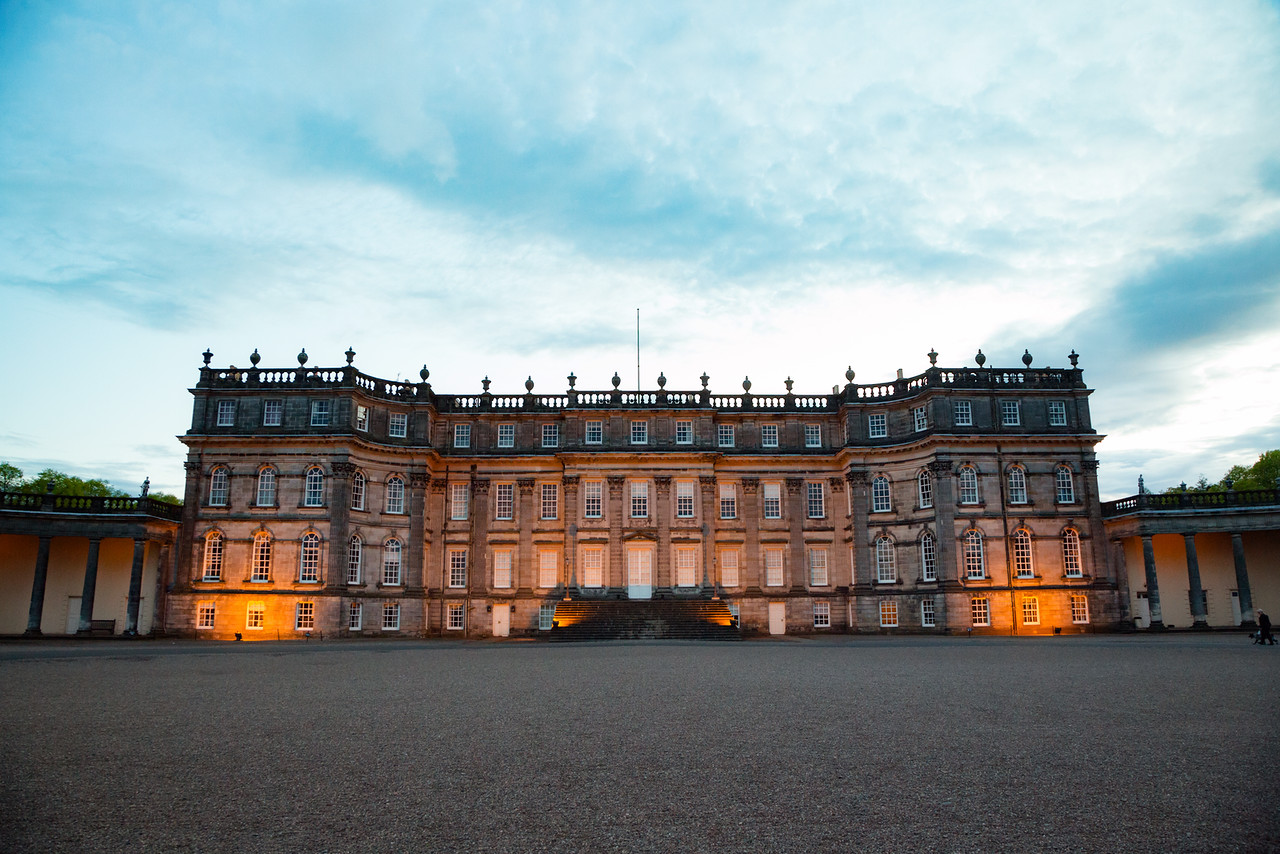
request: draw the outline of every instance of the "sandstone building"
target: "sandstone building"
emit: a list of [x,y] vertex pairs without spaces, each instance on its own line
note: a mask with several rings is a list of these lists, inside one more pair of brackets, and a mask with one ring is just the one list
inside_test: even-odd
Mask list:
[[1126,584],[1110,567],[1099,499],[1088,395],[1074,352],[1069,368],[1005,368],[942,368],[933,352],[923,374],[867,385],[848,382],[827,394],[755,393],[747,380],[738,394],[713,393],[704,373],[700,390],[636,390],[579,391],[572,373],[564,393],[495,394],[439,394],[426,382],[392,382],[359,373],[351,350],[343,367],[319,368],[265,368],[214,368],[208,351],[194,394],[183,518],[165,616],[166,631],[214,638],[373,635],[476,637],[537,634],[551,629],[567,599],[724,601],[746,632],[1075,632],[1129,625]]

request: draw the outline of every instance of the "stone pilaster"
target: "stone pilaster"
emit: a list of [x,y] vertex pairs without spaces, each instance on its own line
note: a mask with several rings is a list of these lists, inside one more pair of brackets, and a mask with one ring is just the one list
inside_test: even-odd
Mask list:
[[670,529],[670,505],[671,477],[664,475],[654,477],[655,489],[655,516],[657,539],[655,562],[655,584],[657,590],[670,590],[676,586],[676,580],[673,576]]
[[[806,589],[807,577],[807,562],[804,541],[804,524],[807,514],[805,490],[806,486],[805,479],[788,477],[785,482],[787,507],[786,511],[789,533],[789,567],[784,566],[784,571],[790,575],[790,592],[801,593]],[[784,587],[788,580],[784,575]]]
[[608,502],[607,515],[609,530],[609,560],[608,573],[605,582],[607,587],[613,590],[625,589],[627,585],[627,570],[622,540],[625,506],[625,476],[607,476]]
[[576,572],[577,542],[577,521],[580,517],[579,500],[580,477],[575,475],[565,475],[562,479],[564,494],[564,518],[566,526],[566,533],[564,543],[564,556],[567,582],[566,597],[571,589],[580,592],[580,584]]
[[540,514],[535,515],[533,494],[537,483],[534,478],[519,478],[517,482],[518,500],[517,518],[519,519],[518,545],[514,571],[517,575],[516,585],[519,594],[531,595],[536,585],[536,576],[537,570],[532,537],[533,529]]
[[468,587],[473,594],[487,594],[491,588],[491,575],[487,557],[490,510],[489,498],[490,482],[487,478],[479,477],[472,480],[468,511],[471,523],[470,561]]
[[[745,534],[744,547],[739,556],[739,581],[742,588],[758,593],[763,583],[761,577],[762,567],[759,525],[762,512],[759,479],[754,477],[742,479],[743,498],[740,509],[742,513]],[[716,578],[717,582],[722,581],[722,575],[718,572]]]
[[[357,467],[346,460],[332,463],[332,479],[329,498],[329,528],[327,534],[329,542],[327,565],[323,569],[326,593],[339,594],[345,591],[349,548],[350,527],[351,481]],[[411,557],[420,559],[421,551],[410,546],[408,553],[402,556],[407,573]]]

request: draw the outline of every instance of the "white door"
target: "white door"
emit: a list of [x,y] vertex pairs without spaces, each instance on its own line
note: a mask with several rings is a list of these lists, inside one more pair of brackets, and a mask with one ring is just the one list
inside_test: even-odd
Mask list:
[[68,600],[68,611],[66,621],[66,634],[74,634],[79,630],[80,614],[82,603],[82,596],[71,596]]
[[769,630],[771,635],[781,635],[785,634],[786,626],[786,606],[785,602],[769,602]]
[[494,637],[509,637],[510,615],[510,606],[505,603],[493,605],[492,616],[492,633]]
[[1233,625],[1240,626],[1242,622],[1242,613],[1240,604],[1239,593],[1237,590],[1231,590],[1231,608]]
[[628,551],[628,597],[632,599],[649,599],[652,595],[652,550],[647,548],[635,548]]
[[1149,596],[1144,592],[1137,593],[1137,611],[1136,615],[1139,628],[1149,628],[1151,624]]

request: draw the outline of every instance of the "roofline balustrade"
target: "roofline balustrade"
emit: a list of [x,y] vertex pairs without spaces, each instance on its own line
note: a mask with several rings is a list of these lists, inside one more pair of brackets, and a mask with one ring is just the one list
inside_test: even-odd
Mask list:
[[1141,493],[1101,504],[1103,518],[1109,518],[1145,512],[1185,512],[1189,510],[1219,510],[1242,507],[1280,506],[1280,489],[1259,489],[1255,490],[1231,490],[1215,492]]
[[98,496],[74,496],[45,493],[0,492],[0,510],[107,515],[114,514],[144,515],[175,521],[181,521],[182,506],[146,497]]

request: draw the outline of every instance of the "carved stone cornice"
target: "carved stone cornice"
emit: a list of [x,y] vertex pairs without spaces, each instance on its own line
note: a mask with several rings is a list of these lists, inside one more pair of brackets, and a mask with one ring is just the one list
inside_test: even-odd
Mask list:
[[536,482],[534,478],[519,478],[517,481],[517,486],[521,495],[524,496],[528,496],[532,495]]
[[757,493],[759,485],[759,479],[754,477],[747,477],[740,480],[745,495],[752,495]]
[[714,496],[716,492],[717,479],[713,476],[700,476],[699,481],[701,490],[704,496]]
[[789,495],[799,495],[804,487],[805,481],[801,478],[788,477],[785,482],[787,491]]

